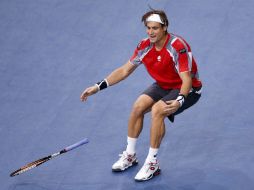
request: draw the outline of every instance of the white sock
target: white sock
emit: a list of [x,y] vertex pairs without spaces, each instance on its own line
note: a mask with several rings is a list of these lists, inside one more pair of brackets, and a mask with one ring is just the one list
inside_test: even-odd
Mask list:
[[157,154],[159,149],[158,148],[154,148],[150,147],[149,149],[149,153],[148,154],[145,162],[147,163],[151,161],[153,161],[157,159]]
[[136,146],[137,138],[135,138],[127,137],[127,146],[126,150],[128,154],[135,154],[136,150],[136,148],[135,150]]

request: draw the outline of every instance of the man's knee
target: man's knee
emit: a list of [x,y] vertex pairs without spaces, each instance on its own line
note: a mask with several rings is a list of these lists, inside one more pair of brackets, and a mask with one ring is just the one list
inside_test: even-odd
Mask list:
[[150,111],[151,106],[153,105],[153,101],[150,97],[142,95],[136,100],[136,101],[133,106],[132,109],[132,113],[136,115],[137,116],[144,115],[149,109]]
[[153,105],[152,108],[151,115],[152,113],[152,118],[157,117],[166,117],[165,110],[164,111],[165,106],[165,102],[161,101],[159,101]]

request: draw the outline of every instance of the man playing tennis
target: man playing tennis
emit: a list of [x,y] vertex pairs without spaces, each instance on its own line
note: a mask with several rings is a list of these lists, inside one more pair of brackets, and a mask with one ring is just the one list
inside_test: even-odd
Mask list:
[[168,20],[164,11],[158,10],[151,10],[143,15],[142,20],[146,27],[148,38],[141,41],[135,50],[131,58],[122,66],[116,69],[103,80],[85,90],[81,95],[81,100],[86,101],[89,96],[94,94],[101,90],[113,85],[128,77],[139,65],[143,64],[155,82],[139,96],[133,106],[129,119],[128,128],[127,145],[126,149],[120,156],[119,160],[112,165],[112,170],[116,172],[123,171],[132,166],[136,165],[138,162],[136,154],[136,143],[143,127],[144,114],[151,110],[151,112],[150,146],[147,157],[142,167],[135,177],[135,181],[143,181],[148,180],[160,173],[160,169],[157,156],[159,148],[165,133],[165,125],[164,120],[167,116],[173,122],[174,116],[180,113],[194,104],[198,101],[201,95],[201,90],[202,84],[199,79],[197,66],[192,54],[190,47],[184,39],[168,32]]

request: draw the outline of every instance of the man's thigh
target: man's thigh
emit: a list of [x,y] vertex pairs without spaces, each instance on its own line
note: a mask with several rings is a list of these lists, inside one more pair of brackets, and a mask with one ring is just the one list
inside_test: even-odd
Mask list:
[[140,109],[145,113],[150,111],[151,109],[151,108],[155,102],[151,97],[145,94],[141,94],[143,95],[140,95],[137,99],[134,104],[134,108],[136,108]]

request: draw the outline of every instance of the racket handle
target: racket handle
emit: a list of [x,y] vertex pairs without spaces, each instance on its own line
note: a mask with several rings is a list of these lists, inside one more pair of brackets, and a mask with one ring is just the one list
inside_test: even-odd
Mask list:
[[84,139],[76,143],[65,148],[66,152],[76,148],[80,146],[89,142],[87,138],[84,138]]

